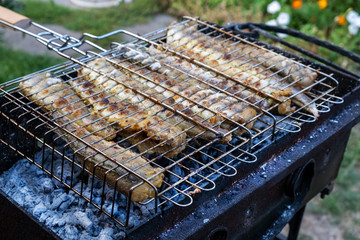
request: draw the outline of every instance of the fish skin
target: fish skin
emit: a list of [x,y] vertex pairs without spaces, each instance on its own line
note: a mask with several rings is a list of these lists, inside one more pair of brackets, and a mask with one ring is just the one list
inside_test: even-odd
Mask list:
[[[233,56],[228,56],[229,49],[219,46],[213,38],[197,31],[193,26],[188,27],[184,25],[173,27],[172,31],[168,31],[167,40],[167,46],[183,54],[201,61],[205,61],[209,65],[220,71],[234,71],[232,76],[241,81],[246,81],[250,86],[259,87],[264,91],[271,95],[275,91],[296,91],[291,94],[295,100],[295,104],[301,106],[310,105],[304,109],[309,111],[317,118],[319,114],[315,104],[311,103],[311,99],[303,93],[298,93],[302,90],[293,86],[291,87],[287,84],[280,83],[279,78],[274,75],[270,78],[267,76],[259,73],[259,69],[262,69],[260,65],[255,68],[249,69],[244,68],[244,60],[238,59],[231,60]],[[280,95],[280,100],[286,101],[288,96],[282,96]],[[247,76],[243,77],[245,72]],[[261,72],[265,72],[265,70],[261,70]],[[279,107],[283,109],[287,107]],[[169,35],[173,33],[174,36]],[[285,101],[284,104],[288,104]],[[199,41],[196,39],[200,38]]]
[[264,67],[268,67],[277,72],[282,76],[288,76],[288,80],[294,83],[293,85],[300,88],[305,88],[311,86],[315,81],[318,76],[317,72],[302,65],[284,56],[247,44],[239,42],[227,41],[224,39],[218,39],[218,41],[223,47],[227,47],[230,51],[234,51],[235,57],[240,55],[257,62],[257,63],[261,63]]
[[173,66],[191,74],[196,77],[211,85],[219,88],[228,92],[229,93],[255,104],[260,108],[265,109],[270,108],[271,106],[266,99],[246,89],[242,86],[221,76],[217,76],[213,73],[197,66],[191,63],[184,59],[173,56],[168,53],[164,54],[159,50],[153,47],[148,48],[149,55],[159,61],[163,62],[167,64],[172,64]]
[[[147,99],[133,91],[123,86],[118,82],[111,79],[105,76],[101,76],[90,69],[84,68],[78,73],[88,79],[95,79],[95,84],[103,89],[112,93],[121,99],[138,105],[141,109],[149,110],[149,114],[155,114],[166,121],[175,126],[177,126],[186,131],[187,135],[191,137],[198,137],[208,140],[212,140],[220,138],[216,134],[178,115],[158,104],[155,104],[152,100]],[[154,84],[145,79],[130,75],[127,71],[122,72],[121,69],[117,69],[104,59],[97,59],[89,63],[90,67],[96,69],[101,69],[102,72],[106,72],[114,78],[121,82],[123,82],[145,93],[149,93]],[[166,90],[160,87],[152,96],[153,97],[160,101],[167,99],[165,103],[170,104],[175,104],[175,99],[172,97],[166,97],[162,94]],[[200,122],[209,128],[214,127],[204,122],[198,116],[192,116],[192,119],[196,122]],[[231,136],[229,135],[221,140],[227,142],[231,141]],[[185,109],[184,113],[190,116],[194,113],[190,110]],[[226,134],[225,130],[220,129],[214,129],[221,134]],[[131,69],[135,70],[138,67],[132,66]],[[150,83],[150,87],[146,85]],[[176,105],[173,107],[176,109]]]
[[[47,74],[42,74],[26,80],[25,80],[18,85],[22,93],[33,102],[41,106],[51,119],[60,124],[62,128],[55,128],[55,132],[66,141],[67,141],[79,160],[85,163],[85,167],[91,172],[95,172],[95,175],[102,179],[106,176],[106,183],[113,188],[116,186],[118,190],[126,196],[130,196],[131,187],[135,187],[131,196],[131,201],[140,202],[155,196],[155,190],[147,183],[142,183],[142,180],[120,167],[125,166],[146,179],[157,188],[161,187],[164,176],[163,169],[153,167],[143,158],[136,153],[130,150],[126,150],[110,140],[115,137],[115,130],[107,122],[95,115],[90,114],[89,110],[85,104],[75,93],[69,85],[60,79],[53,78],[49,78]],[[114,159],[117,163],[111,161],[83,143],[73,136],[65,131],[65,129],[69,131],[89,144]]]
[[74,123],[70,119],[56,111],[50,113],[58,123],[64,126],[64,128],[105,154],[115,160],[114,162],[100,154],[80,141],[75,137],[59,129],[55,130],[65,141],[69,142],[70,146],[76,154],[77,158],[84,163],[86,169],[87,169],[101,179],[105,179],[106,175],[106,182],[111,188],[115,188],[123,194],[129,197],[132,188],[131,200],[135,202],[141,202],[155,196],[155,190],[147,183],[142,183],[142,180],[121,167],[124,166],[146,179],[157,188],[161,187],[164,176],[163,169],[152,167],[149,162],[138,154],[130,150],[127,150],[113,142],[102,139],[98,136],[92,134],[82,127]]
[[59,79],[44,77],[39,80],[38,76],[36,80],[32,79],[27,80],[19,84],[20,89],[26,97],[36,104],[42,107],[44,110],[49,111],[57,110],[62,114],[74,121],[79,125],[86,128],[90,132],[96,135],[103,137],[108,141],[116,137],[116,131],[105,120],[101,119],[95,114],[91,114],[87,107],[71,88],[71,86]]
[[[265,67],[271,67],[272,70],[276,71],[280,71],[280,75],[285,76],[289,76],[289,80],[294,83],[294,86],[305,88],[313,84],[318,76],[317,72],[298,63],[282,55],[248,44],[238,41],[235,42],[221,37],[211,38],[215,45],[220,45],[229,52],[238,57],[240,56],[247,59],[260,63]],[[169,26],[169,29],[167,33],[167,40],[171,42],[178,40],[182,41],[182,43],[186,43],[188,41],[192,41],[192,39],[187,40],[183,38],[184,33],[189,34],[193,33],[199,35],[199,41],[203,42],[207,41],[205,36],[198,33],[195,25],[190,25],[183,24],[181,25],[175,25]],[[196,41],[189,44],[195,45]]]
[[[133,104],[124,103],[114,95],[102,90],[93,83],[93,81],[88,81],[82,78],[77,78],[69,81],[69,82],[80,97],[91,105],[96,113],[103,117],[116,128],[125,132],[126,137],[137,135],[129,138],[129,140],[132,144],[142,149],[142,152],[146,150],[148,154],[157,153],[161,154],[166,153],[166,157],[173,157],[179,154],[186,146],[186,133],[182,131],[179,127],[173,126],[159,118],[155,116],[151,116],[144,110]],[[148,137],[151,139],[146,139]]]
[[[179,62],[179,58],[172,57],[154,48],[150,47],[150,48],[141,49],[139,54],[145,55],[143,58],[136,57],[136,55],[128,56],[134,61],[138,59],[142,60],[141,64],[149,67],[149,64],[154,63],[159,63],[158,72],[171,78],[173,81],[170,88],[178,92],[203,106],[207,107],[212,110],[221,114],[224,111],[223,115],[240,124],[246,123],[247,128],[251,128],[254,122],[254,121],[245,122],[244,119],[250,120],[254,118],[257,114],[256,110],[251,107],[247,104],[240,102],[236,99],[223,93],[219,92],[210,86],[183,73],[176,70],[180,69],[184,71],[188,71],[195,76],[198,77],[198,73],[192,73],[191,71],[194,65],[190,66],[188,62],[184,61]],[[195,112],[201,111],[201,109],[197,110],[197,105],[192,104],[190,101],[180,98],[178,102],[185,107],[189,107]],[[235,127],[228,124],[222,124],[221,126],[226,129],[230,130]],[[131,51],[134,51],[127,46],[123,46],[122,52]],[[203,116],[205,119],[210,117],[209,121],[213,124],[217,122],[210,116]],[[173,69],[163,63],[175,65],[176,69]],[[236,134],[241,134],[244,132],[237,131]],[[249,114],[246,116],[241,116],[241,114]],[[206,111],[202,111],[203,115],[206,114]],[[236,111],[231,111],[231,109],[236,109]],[[143,54],[145,51],[148,55]]]

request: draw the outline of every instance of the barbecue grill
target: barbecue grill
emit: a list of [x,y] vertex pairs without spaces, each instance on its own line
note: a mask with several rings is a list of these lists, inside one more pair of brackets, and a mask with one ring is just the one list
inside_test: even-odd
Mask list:
[[[189,16],[169,27],[141,36],[122,30],[99,36],[84,34],[81,40],[57,33],[38,24],[30,23],[39,29],[38,33],[25,31],[24,26],[29,24],[28,19],[18,16],[15,20],[8,22],[1,20],[1,24],[25,32],[70,61],[8,82],[1,86],[1,137],[3,160],[2,171],[7,170],[20,158],[25,158],[120,225],[128,239],[273,239],[286,224],[290,223],[289,239],[296,238],[306,203],[318,193],[329,194],[342,159],[351,128],[359,119],[359,100],[356,96],[359,90],[358,76],[302,49],[301,52],[320,62],[315,62],[292,54],[258,40],[258,34],[292,47],[289,43],[277,38],[266,31],[286,31],[257,24],[231,24],[221,27]],[[67,84],[71,91],[78,91],[82,79],[93,81],[100,76],[112,81],[143,101],[151,101],[151,106],[143,107],[153,117],[158,115],[150,110],[156,106],[168,114],[163,119],[168,122],[175,116],[180,117],[169,127],[161,129],[160,134],[173,126],[182,129],[174,137],[186,134],[186,140],[177,146],[163,149],[170,144],[149,134],[144,130],[130,132],[140,121],[116,129],[116,138],[112,140],[112,146],[119,146],[119,153],[110,156],[105,149],[99,149],[97,143],[106,141],[107,135],[90,143],[87,137],[93,132],[80,136],[68,125],[90,116],[91,112],[69,122],[63,120],[64,115],[54,115],[55,110],[47,111],[22,91],[21,84],[40,76],[47,76]],[[289,67],[295,66],[302,71],[316,73],[316,80],[297,92],[278,97],[266,91],[268,85],[258,88],[221,69],[222,65],[214,66],[185,51],[169,46],[166,35],[171,27],[189,26],[197,33],[207,37],[219,45],[226,45],[233,50],[228,53],[241,60],[245,72],[255,73],[250,76],[260,83],[262,74],[272,71],[269,78],[279,75],[278,81],[290,88],[302,82],[305,76],[288,83],[298,72],[294,71],[284,74]],[[230,116],[213,109],[202,100],[206,98],[195,99],[183,92],[174,90],[159,78],[171,72],[172,81],[198,85],[204,90],[215,92],[223,97],[253,109],[255,113],[248,118],[236,121]],[[31,216],[21,210],[2,192],[1,201],[10,208],[3,210],[8,219],[0,227],[19,226],[25,230],[13,234],[22,234],[34,226],[36,238],[40,232],[45,237],[58,238]],[[127,35],[133,39],[123,43],[113,43],[110,49],[105,49],[86,39],[101,39],[116,34]],[[104,68],[97,68],[91,63],[100,59],[137,82],[121,81]],[[202,69],[202,73],[210,73],[212,77],[240,87],[239,91],[234,92],[208,81],[193,69]],[[130,219],[141,206],[152,207],[153,213],[141,222],[130,224]],[[176,65],[155,57],[142,57],[150,46],[180,64]],[[88,99],[101,94],[113,97],[116,93],[102,89],[97,92],[92,84],[90,93],[85,101],[86,107],[97,105]],[[255,52],[259,50],[285,61],[279,68],[276,62],[261,68],[268,61]],[[153,195],[139,201],[134,200],[138,189],[145,185]],[[25,228],[16,224],[17,220],[9,213],[15,209],[26,219]],[[139,173],[144,166],[159,169],[155,174],[145,177]],[[356,60],[360,59],[357,55],[331,45],[331,49]],[[116,157],[129,152],[133,153],[132,158],[119,163]],[[291,111],[279,114],[281,105],[292,102]],[[147,160],[134,168],[128,163],[139,158]],[[302,95],[311,100],[305,104],[295,104]],[[187,102],[191,108],[180,107],[172,99],[180,99],[180,103]],[[117,100],[125,105],[133,99],[128,96]],[[127,178],[133,182],[126,190],[121,186]],[[154,179],[164,176],[161,186],[155,186]],[[92,125],[110,116],[101,114]],[[308,109],[315,104],[320,116]],[[181,67],[184,62],[192,66],[190,70]],[[94,156],[100,156],[102,161],[94,163]],[[288,34],[303,35],[286,29]],[[250,51],[245,51],[243,46],[251,46]],[[139,108],[129,116],[140,113]],[[244,32],[242,28],[249,28],[250,32]],[[179,149],[176,157],[171,153]],[[84,150],[89,152],[88,157],[83,154]],[[80,57],[73,57],[73,53],[80,54]],[[145,89],[141,87],[145,84],[150,87]],[[166,69],[159,74],[159,68]],[[232,126],[224,129],[225,124]]]

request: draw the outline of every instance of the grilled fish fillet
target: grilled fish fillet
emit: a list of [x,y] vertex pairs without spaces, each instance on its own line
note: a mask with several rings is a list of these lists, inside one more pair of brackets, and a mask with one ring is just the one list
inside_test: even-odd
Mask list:
[[216,40],[218,42],[224,47],[228,48],[234,56],[241,56],[255,61],[266,67],[268,67],[275,71],[279,71],[279,74],[286,77],[289,76],[289,80],[295,84],[293,85],[302,88],[308,87],[314,83],[318,75],[318,73],[284,56],[247,44],[239,42],[235,42],[220,38]]
[[147,50],[150,56],[158,61],[171,65],[174,67],[190,74],[213,86],[214,86],[254,104],[262,109],[268,109],[273,105],[273,100],[268,98],[261,97],[255,92],[249,90],[233,81],[229,80],[210,71],[206,69],[199,67],[180,57],[174,56],[167,52],[164,52],[151,46]]
[[[194,104],[181,96],[185,96],[191,99],[190,95],[199,90],[199,86],[196,85],[196,82],[192,82],[191,86],[185,89],[175,89],[183,82],[173,79],[169,79],[166,75],[158,74],[153,67],[150,71],[124,60],[118,60],[115,66],[124,73],[128,73],[126,69],[130,69],[137,73],[130,73],[133,80],[136,89],[143,91],[156,98],[157,100],[162,101],[166,104],[170,105],[175,109],[190,117],[197,122],[201,123],[207,127],[215,130],[224,136],[221,141],[228,143],[231,139],[231,134],[226,134],[229,132],[219,127],[223,121],[223,118],[219,115],[202,108],[198,104]],[[212,133],[206,132],[201,137],[207,138]],[[137,75],[138,74],[146,77],[152,81],[150,81]],[[146,104],[145,100],[142,104]],[[171,90],[166,90],[167,87]]]
[[301,92],[301,90],[282,81],[279,77],[260,66],[254,67],[255,63],[249,63],[249,59],[243,59],[232,56],[230,51],[219,44],[211,37],[203,33],[196,31],[196,27],[184,25],[178,25],[170,26],[167,35],[167,45],[175,50],[206,64],[232,77],[248,86],[258,89],[275,98],[278,100],[283,101],[286,106],[280,106],[278,109],[280,114],[285,114],[280,111],[287,110],[291,111],[289,101],[284,102],[290,96],[295,100],[292,102],[304,108],[318,118],[318,111],[316,106],[308,96]]
[[[194,114],[190,109],[180,109],[182,113],[192,118],[194,122],[174,113],[166,109],[162,106],[149,99],[146,98],[121,84],[123,82],[132,87],[151,96],[157,100],[165,103],[169,105],[174,105],[176,100],[172,97],[167,97],[162,94],[165,89],[143,78],[131,75],[127,72],[123,72],[117,69],[104,59],[99,58],[89,63],[91,68],[99,70],[104,73],[108,74],[112,79],[104,75],[99,76],[99,74],[89,69],[85,68],[80,70],[79,74],[85,76],[83,77],[89,80],[94,80],[94,83],[102,89],[107,91],[112,94],[116,95],[120,100],[132,103],[149,112],[150,115],[155,115],[163,119],[167,122],[182,129],[191,137],[197,137],[209,140],[217,139],[218,137],[215,133],[205,129],[201,125],[205,126],[209,128],[214,128],[214,126],[203,121],[196,116]],[[221,139],[225,142],[229,142],[232,138],[229,134],[225,138]],[[225,130],[219,128],[215,130],[226,135]],[[199,126],[196,122],[202,123]]]
[[[246,123],[246,128],[251,128],[254,121],[249,121],[257,115],[256,110],[244,102],[240,102],[235,98],[221,92],[215,91],[215,89],[188,75],[181,72],[186,70],[184,64],[188,65],[189,63],[185,61],[182,61],[183,64],[179,64],[179,58],[178,58],[164,54],[160,51],[151,47],[135,51],[132,47],[136,47],[134,46],[124,45],[119,47],[119,51],[124,52],[125,56],[138,64],[145,66],[153,71],[157,71],[168,77],[162,81],[158,81],[160,85],[168,87],[173,90],[199,104],[194,104],[190,101],[182,98],[183,97],[176,98],[175,102],[182,105],[184,108],[188,108],[201,113],[203,118],[209,118],[211,122],[216,124],[216,119],[212,113],[208,113],[200,108],[199,105],[204,106],[231,119],[236,122],[242,124]],[[174,96],[173,92],[167,91],[163,93],[168,92],[168,97]],[[159,75],[157,78],[155,74],[154,79],[161,79]],[[228,124],[220,126],[228,128]],[[166,64],[168,64],[175,66],[175,69]],[[191,74],[194,76],[201,78],[196,74]],[[239,130],[235,133],[239,134]]]
[[45,74],[40,75],[20,83],[19,87],[23,94],[32,101],[47,111],[51,111],[55,110],[57,104],[61,104],[65,106],[57,111],[62,114],[78,124],[79,126],[84,127],[91,133],[102,137],[107,140],[112,140],[115,136],[116,130],[110,126],[104,119],[100,119],[97,115],[90,114],[89,110],[79,97],[74,92],[69,85],[56,78],[47,77]]
[[[52,118],[66,129],[114,159],[120,164],[127,167],[148,180],[156,187],[160,187],[164,176],[161,169],[151,167],[147,161],[130,150],[126,150],[110,141],[104,140],[104,136],[112,136],[107,139],[112,138],[115,132],[104,120],[94,119],[95,123],[90,128],[86,121],[81,120],[78,116],[90,116],[87,107],[72,90],[70,86],[60,80],[61,79],[51,78],[46,74],[45,73],[20,83],[20,88],[24,95],[47,111]],[[131,188],[139,184],[132,192],[131,200],[139,202],[149,198],[154,197],[154,189],[146,183],[142,183],[140,179],[131,174],[126,175],[127,171],[98,153],[94,150],[72,136],[59,129],[56,132],[69,142],[71,147],[77,155],[80,160],[85,161],[85,167],[92,173],[96,165],[95,175],[102,179],[106,176],[106,182],[112,187],[116,187],[122,193],[128,196]],[[97,125],[96,121],[102,127],[90,133]],[[122,175],[123,177],[117,181]],[[91,117],[96,118],[96,116]]]
[[[119,98],[97,87],[92,81],[88,81],[82,78],[77,78],[69,81],[69,82],[77,93],[84,101],[92,106],[95,112],[104,118],[115,127],[126,132],[126,137],[133,134],[137,135],[128,140],[134,145],[145,140],[138,148],[142,152],[146,149],[148,154],[155,153],[166,153],[166,156],[173,157],[180,153],[186,146],[186,133],[176,126],[174,126],[163,120],[155,116],[149,116],[149,113],[141,109],[137,105],[122,102]],[[143,139],[140,138],[145,135]]]
[[[235,42],[225,38],[221,37],[217,37],[212,40],[226,49],[233,55],[238,57],[240,56],[257,62],[266,67],[269,67],[275,71],[280,71],[280,75],[285,76],[289,76],[290,81],[294,82],[294,85],[303,88],[307,87],[314,83],[318,75],[317,72],[298,63],[284,56],[251,45],[243,43],[239,41]],[[181,35],[183,31],[192,32],[198,31],[194,25],[188,27],[181,25],[177,25],[168,31],[172,31],[171,36],[176,34]]]
[[[196,92],[203,89],[198,85],[196,81],[192,81],[188,82],[190,84],[188,88],[182,89],[177,89],[176,94],[172,91],[161,87],[173,88],[177,86],[182,83],[181,79],[171,79],[171,81],[166,81],[169,79],[164,75],[162,75],[152,70],[152,71],[142,68],[140,70],[138,66],[127,61],[119,61],[117,64],[121,71],[121,67],[125,68],[129,68],[146,77],[156,83],[156,84],[150,82],[146,80],[142,82],[136,82],[136,88],[145,91],[153,90],[153,94],[158,98],[166,99],[169,103],[174,105],[174,108],[183,112],[189,111],[188,115],[193,114],[203,119],[208,121],[215,126],[220,124],[223,120],[222,118],[215,114],[210,111],[199,108],[198,104],[193,104],[191,100],[190,96]],[[131,74],[133,78],[138,77],[134,74]],[[183,96],[190,98],[190,100],[185,100],[187,99],[182,97]],[[148,84],[151,83],[151,86]]]
[[104,180],[110,187],[115,188],[123,194],[129,197],[131,189],[134,188],[131,195],[131,200],[135,202],[140,202],[155,196],[155,190],[148,183],[144,183],[140,178],[124,169],[120,166],[124,166],[147,180],[157,188],[161,186],[164,175],[161,168],[154,168],[146,160],[130,150],[127,150],[118,145],[114,142],[104,140],[100,137],[89,133],[86,129],[72,122],[71,119],[62,116],[58,111],[51,112],[51,114],[56,121],[69,131],[95,148],[113,159],[113,161],[105,157],[87,145],[78,140],[70,134],[68,134],[61,130],[57,130],[58,134],[68,142],[80,161],[85,162],[86,169],[91,173],[95,172],[95,175],[99,178]]

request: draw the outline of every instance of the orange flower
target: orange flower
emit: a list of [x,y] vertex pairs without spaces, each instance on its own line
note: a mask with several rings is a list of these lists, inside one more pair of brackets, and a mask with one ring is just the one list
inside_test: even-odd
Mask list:
[[319,0],[318,3],[320,9],[325,9],[327,6],[327,0]]
[[346,23],[346,19],[344,15],[340,15],[336,17],[336,20],[339,25],[345,25]]
[[300,9],[301,8],[303,3],[302,0],[293,0],[291,6],[295,9]]

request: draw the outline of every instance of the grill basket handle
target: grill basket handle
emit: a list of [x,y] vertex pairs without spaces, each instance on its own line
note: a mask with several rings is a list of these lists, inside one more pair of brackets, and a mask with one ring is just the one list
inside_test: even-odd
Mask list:
[[10,25],[3,24],[0,21],[0,25],[7,27],[13,30],[15,30],[11,25],[13,25],[22,28],[26,28],[30,26],[31,22],[32,21],[28,18],[22,15],[15,12],[4,7],[0,6],[0,20],[1,20],[9,24]]

